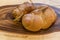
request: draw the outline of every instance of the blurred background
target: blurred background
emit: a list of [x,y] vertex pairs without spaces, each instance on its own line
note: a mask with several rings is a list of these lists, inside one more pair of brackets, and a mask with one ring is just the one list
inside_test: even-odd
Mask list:
[[[38,3],[36,2],[41,3],[48,4],[54,6],[55,6],[60,8],[60,0],[32,0],[34,4],[35,3]],[[27,1],[30,2],[29,0],[0,0],[0,6],[7,5],[19,4],[20,4]]]

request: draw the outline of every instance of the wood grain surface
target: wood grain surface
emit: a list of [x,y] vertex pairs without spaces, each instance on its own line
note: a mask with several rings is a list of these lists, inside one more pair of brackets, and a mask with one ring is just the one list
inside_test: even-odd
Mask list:
[[[60,9],[55,7],[51,6],[55,11],[57,15],[57,18],[54,24],[49,28],[45,30],[43,30],[36,32],[32,32],[28,31],[25,29],[23,27],[20,23],[19,25],[21,26],[15,25],[16,24],[12,21],[12,17],[11,12],[17,5],[12,5],[8,6],[4,6],[0,7],[0,39],[3,40],[60,40],[60,11],[59,13]],[[45,4],[36,3],[35,5],[38,6],[43,5]]]

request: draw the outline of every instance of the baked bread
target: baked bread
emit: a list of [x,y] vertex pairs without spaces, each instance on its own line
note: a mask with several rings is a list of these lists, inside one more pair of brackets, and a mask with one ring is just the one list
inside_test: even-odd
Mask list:
[[56,18],[57,17],[55,12],[51,7],[47,6],[48,7],[44,7],[36,9],[30,13],[29,14],[25,14],[22,19],[22,23],[24,27],[25,28],[30,31],[31,31],[35,32],[40,30],[43,29],[47,29],[48,28],[55,22]]

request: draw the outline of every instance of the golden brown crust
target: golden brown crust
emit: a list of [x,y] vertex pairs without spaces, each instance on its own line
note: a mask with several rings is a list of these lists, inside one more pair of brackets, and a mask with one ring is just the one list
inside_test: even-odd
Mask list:
[[35,9],[35,7],[31,4],[27,2],[24,3],[20,5],[15,9],[14,9],[12,14],[13,14],[16,19],[13,21],[19,21],[20,19],[23,15],[28,13]]
[[[22,22],[24,26],[27,30],[34,31],[39,31],[41,29],[45,29],[49,28],[52,24],[53,23],[55,22],[56,18],[57,17],[55,12],[52,8],[48,6],[49,7],[44,7],[46,8],[42,7],[43,9],[38,8],[38,9],[35,10],[28,14],[25,14],[22,19]],[[29,16],[30,15],[32,16]],[[32,21],[32,19],[33,19],[33,20]]]

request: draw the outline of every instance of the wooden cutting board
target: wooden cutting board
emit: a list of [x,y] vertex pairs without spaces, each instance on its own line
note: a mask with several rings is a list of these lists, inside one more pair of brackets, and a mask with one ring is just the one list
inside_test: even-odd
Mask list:
[[[11,20],[12,16],[11,14],[10,14],[13,9],[17,7],[17,5],[6,5],[8,6],[4,6],[0,7],[0,40],[60,40],[60,11],[59,13],[60,9],[55,7],[51,6],[56,12],[57,16],[57,19],[55,23],[49,28],[48,29],[39,31],[34,33],[35,32],[32,32],[25,30],[21,24],[20,25],[20,26],[15,25],[15,23]],[[43,5],[45,4],[36,3],[35,6],[38,6]],[[12,24],[11,25],[11,23],[12,23]]]

